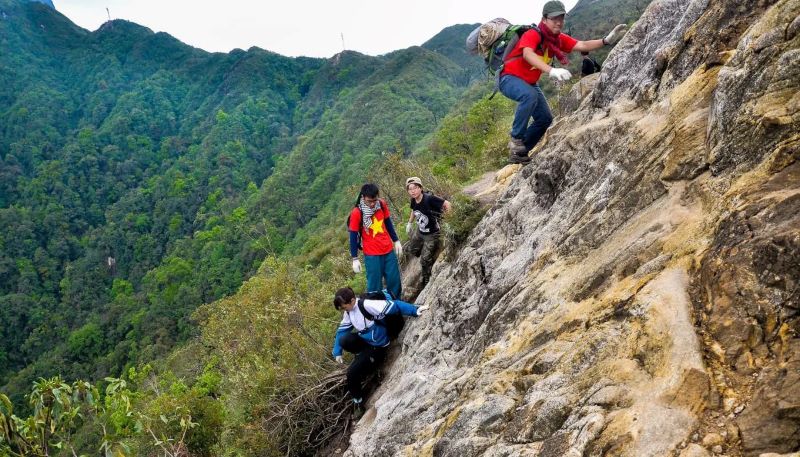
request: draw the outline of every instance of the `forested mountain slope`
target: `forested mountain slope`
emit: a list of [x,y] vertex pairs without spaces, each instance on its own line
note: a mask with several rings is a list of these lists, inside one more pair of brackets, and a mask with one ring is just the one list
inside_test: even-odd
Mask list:
[[256,48],[224,54],[193,49],[169,36],[123,20],[110,21],[94,32],[82,30],[56,11],[41,4],[12,0],[0,0],[0,8],[6,15],[0,24],[0,119],[0,218],[4,228],[0,244],[0,314],[3,322],[0,349],[0,380],[16,395],[27,390],[34,377],[59,373],[72,377],[95,377],[122,372],[124,366],[161,355],[194,332],[187,315],[197,306],[231,293],[255,270],[266,255],[284,253],[286,245],[326,207],[332,213],[344,187],[364,177],[369,164],[386,151],[408,149],[434,128],[469,82],[465,69],[442,54],[417,47],[375,58],[348,51],[329,59],[289,58]]

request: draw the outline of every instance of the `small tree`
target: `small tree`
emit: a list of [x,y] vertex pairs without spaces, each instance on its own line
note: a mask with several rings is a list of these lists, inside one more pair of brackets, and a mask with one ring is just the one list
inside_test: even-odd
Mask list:
[[[185,441],[187,431],[196,425],[185,408],[179,408],[169,414],[163,414],[155,420],[135,411],[132,407],[132,400],[136,396],[127,387],[126,381],[116,378],[106,378],[107,385],[102,402],[96,388],[86,381],[77,381],[70,385],[57,376],[49,379],[42,378],[35,382],[31,394],[27,395],[34,411],[32,415],[23,419],[13,414],[13,405],[6,395],[0,393],[0,455],[18,457],[47,457],[66,452],[78,457],[73,440],[75,430],[84,425],[102,428],[101,456],[110,457],[124,457],[132,454],[124,440],[140,434],[151,437],[153,446],[160,449],[159,455],[170,457],[188,456]],[[178,431],[170,437],[164,430]]]
[[48,379],[41,378],[34,383],[32,392],[27,396],[34,411],[32,416],[22,419],[13,414],[13,406],[7,396],[0,393],[0,452],[13,456],[48,456],[60,449],[70,449],[73,455],[77,455],[72,447],[72,434],[84,419],[86,412],[93,409],[97,398],[97,390],[90,384],[79,380],[72,385],[65,383],[59,376]]

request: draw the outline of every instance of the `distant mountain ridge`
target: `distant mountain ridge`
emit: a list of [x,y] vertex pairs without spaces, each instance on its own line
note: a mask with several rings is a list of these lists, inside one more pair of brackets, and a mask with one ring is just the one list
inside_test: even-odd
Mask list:
[[463,67],[473,76],[478,75],[482,72],[484,65],[481,59],[467,52],[465,44],[466,38],[474,29],[481,24],[458,24],[446,28],[424,43],[421,47],[441,54]]
[[28,0],[34,2],[41,3],[50,7],[51,8],[55,9],[55,5],[53,4],[52,0]]

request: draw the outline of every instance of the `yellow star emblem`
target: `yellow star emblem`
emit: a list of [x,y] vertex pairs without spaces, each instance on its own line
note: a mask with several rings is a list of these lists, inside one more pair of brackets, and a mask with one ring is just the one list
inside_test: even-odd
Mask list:
[[372,223],[369,227],[369,230],[373,231],[372,232],[372,236],[374,237],[381,233],[384,233],[384,225],[383,220],[378,220],[374,215],[372,218]]

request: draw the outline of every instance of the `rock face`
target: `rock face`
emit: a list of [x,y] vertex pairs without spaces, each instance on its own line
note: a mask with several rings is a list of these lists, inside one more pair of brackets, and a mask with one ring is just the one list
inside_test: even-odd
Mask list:
[[431,305],[431,312],[407,327],[401,352],[370,402],[374,413],[355,427],[347,454],[355,456],[603,456],[711,455],[711,451],[735,455],[785,454],[800,450],[800,165],[800,0],[656,0],[608,58],[595,88],[572,114],[557,121],[532,163],[520,170],[451,263],[437,263],[431,282],[416,301]]

